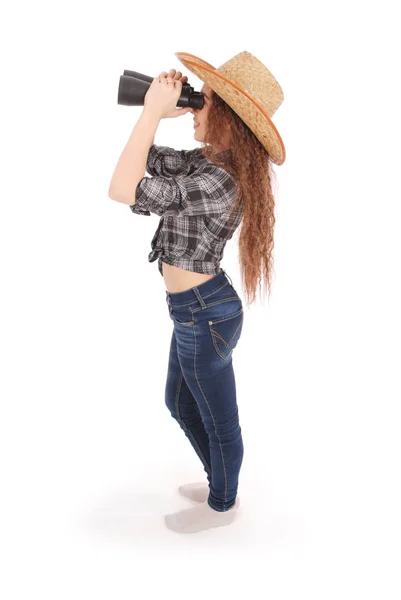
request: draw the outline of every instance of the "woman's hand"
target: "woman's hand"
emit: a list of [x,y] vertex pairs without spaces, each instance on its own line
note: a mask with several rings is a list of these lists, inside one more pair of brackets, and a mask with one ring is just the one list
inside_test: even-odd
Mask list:
[[144,99],[144,109],[158,115],[160,119],[165,118],[173,118],[185,114],[191,110],[190,106],[178,109],[176,106],[182,90],[182,83],[186,83],[187,77],[183,76],[181,72],[171,69],[169,73],[163,71],[158,77],[154,78],[148,89]]

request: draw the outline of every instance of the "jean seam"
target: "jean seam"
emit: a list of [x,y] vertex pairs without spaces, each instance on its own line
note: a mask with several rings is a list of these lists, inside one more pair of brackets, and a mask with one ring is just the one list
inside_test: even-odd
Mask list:
[[227,500],[227,479],[226,464],[225,466],[223,451],[221,441],[217,431],[216,423],[209,404],[201,386],[197,375],[196,366],[196,334],[195,329],[193,329],[194,335],[194,371],[196,380],[203,397],[208,407],[214,426],[216,435],[219,441],[221,455],[224,473],[225,481],[225,489],[223,506],[223,510],[225,509],[225,505]]
[[213,320],[213,324],[215,323],[217,324],[231,319],[237,317],[242,314],[243,316],[243,308],[241,307],[238,311],[228,316]]
[[[220,299],[220,300],[213,302],[208,304],[206,308],[212,308],[224,302],[232,301],[236,301],[240,298],[237,296],[231,296],[229,297]],[[199,311],[203,308],[198,306],[198,307],[190,310],[194,313],[200,312]]]
[[[212,295],[224,288],[226,285],[230,285],[228,281],[226,280],[222,285],[218,287],[213,290],[208,294],[204,296],[202,296],[202,300],[208,298]],[[193,304],[199,304],[199,303],[198,299],[191,301],[188,303],[176,304],[172,303],[169,305],[174,306],[177,308],[180,307],[189,307]]]
[[212,336],[215,336],[222,340],[228,349],[229,347],[242,324],[243,320],[241,318],[240,322],[232,336],[228,342],[226,342],[223,338],[218,332],[214,330],[211,324],[209,322],[209,329]]
[[178,418],[179,422],[184,424],[186,430],[190,435],[196,446],[199,452],[199,457],[206,468],[206,469],[211,477],[211,466],[209,466],[192,432],[189,427],[187,427],[185,423],[182,419],[179,407],[179,397],[182,387],[182,383],[184,379],[183,374],[181,373],[178,384],[177,388],[175,405],[176,407],[176,411]]
[[[234,348],[230,349],[230,345],[234,337],[237,333],[239,329],[243,324],[243,318],[242,318],[235,332],[230,340],[228,344],[227,343],[218,332],[213,330],[213,329],[209,322],[209,330],[212,339],[213,345],[218,355],[224,360],[228,360],[231,356]],[[220,339],[225,344],[228,351],[226,356],[221,352],[216,341],[216,338]]]

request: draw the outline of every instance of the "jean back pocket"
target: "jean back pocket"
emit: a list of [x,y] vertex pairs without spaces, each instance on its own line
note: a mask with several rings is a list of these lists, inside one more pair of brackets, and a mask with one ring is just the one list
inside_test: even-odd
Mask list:
[[237,344],[241,334],[243,323],[243,306],[238,311],[231,315],[208,321],[209,329],[213,342],[214,347],[219,356],[225,359],[229,358]]

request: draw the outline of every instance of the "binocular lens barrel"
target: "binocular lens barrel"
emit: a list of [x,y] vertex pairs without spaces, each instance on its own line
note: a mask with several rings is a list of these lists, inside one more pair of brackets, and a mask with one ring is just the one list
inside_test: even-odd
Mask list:
[[[120,76],[118,92],[118,104],[129,106],[144,106],[144,99],[148,89],[154,78],[138,72],[128,70],[124,70],[124,74]],[[195,92],[188,82],[182,84],[181,94],[177,103],[177,107],[190,107],[196,109],[202,109],[204,104],[204,94],[201,92]]]

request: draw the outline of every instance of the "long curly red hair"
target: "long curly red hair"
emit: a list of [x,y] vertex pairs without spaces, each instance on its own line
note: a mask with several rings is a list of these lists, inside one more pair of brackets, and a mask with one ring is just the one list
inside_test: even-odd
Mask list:
[[[239,255],[242,284],[245,289],[247,305],[255,300],[257,287],[261,285],[264,277],[263,289],[270,295],[273,266],[273,257],[275,216],[274,214],[275,200],[272,189],[272,181],[276,179],[272,161],[269,154],[246,124],[216,92],[212,91],[210,107],[205,125],[205,141],[201,147],[202,154],[216,165],[222,167],[236,178],[238,189],[238,196],[233,210],[241,210],[243,214],[239,230]],[[230,153],[225,153],[224,157],[215,157],[216,153],[221,151],[222,131],[228,130]]]

